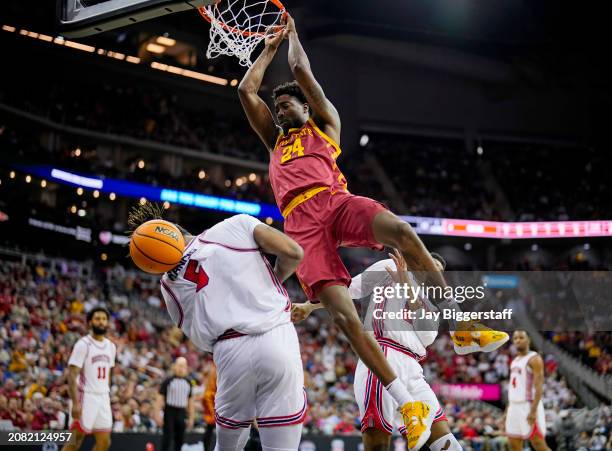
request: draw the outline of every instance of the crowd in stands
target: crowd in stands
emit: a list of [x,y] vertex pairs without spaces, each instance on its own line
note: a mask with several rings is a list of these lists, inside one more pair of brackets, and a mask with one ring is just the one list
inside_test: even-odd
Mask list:
[[[99,303],[108,306],[113,314],[109,336],[117,345],[117,363],[113,371],[111,394],[115,431],[157,431],[152,401],[173,359],[180,355],[187,357],[196,398],[202,396],[212,360],[193,347],[169,321],[155,280],[116,266],[102,270],[69,262],[60,263],[41,260],[24,264],[4,260],[0,266],[0,419],[9,420],[15,427],[36,430],[51,428],[62,429],[67,427],[68,401],[66,363],[74,342],[87,331],[84,313]],[[359,434],[359,420],[353,392],[353,375],[357,361],[348,343],[323,312],[297,325],[300,341],[310,408],[305,423],[305,432],[330,435]],[[423,365],[427,380],[449,383],[501,383],[504,393],[512,352],[511,347],[489,354],[455,355],[447,333],[440,333]],[[486,404],[442,399],[453,431],[467,448],[483,449],[484,443],[503,449],[501,409]],[[576,406],[576,398],[556,371],[556,364],[552,356],[546,356],[547,376],[543,401],[554,419],[565,409]],[[203,427],[202,402],[196,402],[196,427]],[[291,283],[288,290],[295,292],[297,284]]]
[[507,198],[518,221],[545,220],[581,220],[604,219],[611,217],[612,212],[607,201],[612,193],[606,169],[610,163],[610,158],[605,152],[586,146],[560,147],[562,146],[490,143],[485,145],[484,158],[488,163]]
[[612,374],[612,357],[611,353],[612,347],[612,337],[609,333],[605,332],[586,333],[580,332],[568,332],[564,333],[551,333],[551,341],[563,349],[581,360],[582,363],[604,375]]
[[382,165],[398,191],[402,200],[409,210],[406,214],[417,216],[501,220],[501,214],[495,202],[495,196],[485,185],[483,175],[479,169],[478,161],[475,154],[467,152],[462,141],[424,138],[396,135],[372,135],[366,151],[373,153]]

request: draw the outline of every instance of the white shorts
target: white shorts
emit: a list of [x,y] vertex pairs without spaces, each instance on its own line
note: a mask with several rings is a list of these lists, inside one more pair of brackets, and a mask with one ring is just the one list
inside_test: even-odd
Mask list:
[[[395,400],[391,397],[382,384],[368,369],[360,359],[356,368],[354,386],[355,395],[359,408],[361,420],[361,431],[372,428],[391,434],[397,429],[402,435],[406,433],[405,427],[401,415],[397,410],[399,406]],[[410,351],[394,342],[387,340],[388,344],[381,344],[384,353],[391,367],[395,372],[402,383],[406,385],[415,400],[427,402],[431,408],[434,418],[433,422],[447,421],[445,414],[439,403],[435,394],[424,378],[422,367],[415,358],[406,353]]]
[[[96,432],[111,432],[113,423],[113,419],[109,394],[101,394],[82,392],[80,394],[82,407],[80,421],[73,421],[71,413],[69,419],[70,429],[78,428],[81,432],[88,434]],[[69,411],[72,412],[72,402],[70,402]]]
[[217,391],[215,399],[215,409],[216,423],[220,426],[231,429],[248,428],[256,418],[259,428],[286,426],[302,423],[306,414],[307,406],[304,385],[303,370],[297,334],[292,323],[285,323],[263,334],[242,336],[217,342],[213,349],[213,357],[217,370]]
[[537,410],[535,422],[531,427],[527,420],[531,405],[531,402],[510,402],[506,416],[505,427],[506,435],[510,438],[518,438],[524,440],[531,439],[534,435],[538,435],[544,439],[546,433],[545,412],[542,402],[539,403]]

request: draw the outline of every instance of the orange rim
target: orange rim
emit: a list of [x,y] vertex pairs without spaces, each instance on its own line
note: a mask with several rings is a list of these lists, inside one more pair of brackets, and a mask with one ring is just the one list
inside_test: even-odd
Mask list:
[[[253,32],[239,29],[235,27],[230,26],[223,22],[219,21],[223,29],[227,31],[232,33],[241,34],[244,36],[264,36],[266,32]],[[283,17],[286,17],[287,13],[283,4],[278,0],[269,0],[283,13]],[[210,23],[212,23],[212,19],[207,13],[205,7],[201,7],[197,10],[203,18]],[[220,0],[215,3],[219,4],[221,0]],[[278,29],[282,28],[281,26],[277,26]]]

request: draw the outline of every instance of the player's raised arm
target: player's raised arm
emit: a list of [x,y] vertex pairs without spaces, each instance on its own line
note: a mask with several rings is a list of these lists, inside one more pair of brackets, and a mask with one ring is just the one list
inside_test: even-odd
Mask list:
[[296,270],[303,257],[303,249],[291,238],[275,229],[264,224],[261,224],[256,226],[253,232],[253,236],[257,244],[264,252],[275,255],[277,258],[275,265],[275,273],[282,283]]
[[332,103],[327,98],[322,88],[315,78],[311,69],[310,63],[306,54],[300,42],[293,19],[290,15],[287,20],[286,31],[289,41],[289,50],[288,57],[291,70],[295,78],[307,99],[315,120],[319,126],[325,126],[327,134],[331,136],[337,142],[339,142],[341,125],[340,118],[338,112]]
[[277,51],[285,36],[285,30],[273,36],[266,37],[264,49],[254,63],[248,70],[241,81],[238,88],[239,97],[244,110],[251,126],[266,146],[270,152],[273,150],[278,132],[271,111],[258,93],[266,70],[273,59]]

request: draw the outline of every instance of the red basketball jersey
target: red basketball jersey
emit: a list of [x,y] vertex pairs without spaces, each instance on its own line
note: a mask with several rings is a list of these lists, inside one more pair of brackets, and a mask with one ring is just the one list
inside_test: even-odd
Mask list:
[[342,151],[337,143],[317,127],[311,117],[307,122],[300,129],[290,129],[288,135],[280,134],[270,158],[269,171],[270,180],[278,207],[282,213],[294,197],[316,187],[328,187],[332,193],[339,191],[347,191],[347,181],[337,165],[336,160]]

